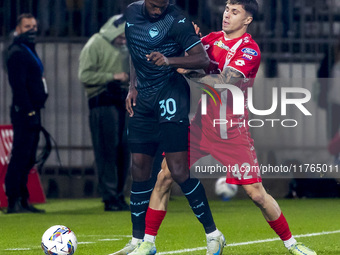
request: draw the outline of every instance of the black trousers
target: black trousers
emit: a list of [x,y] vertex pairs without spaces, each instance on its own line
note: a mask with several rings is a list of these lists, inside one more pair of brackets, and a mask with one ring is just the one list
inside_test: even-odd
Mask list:
[[[20,198],[24,200],[29,198],[29,193],[27,187],[28,176],[29,172],[35,163],[37,150],[39,139],[40,128],[36,127],[33,128],[30,124],[26,114],[15,112],[13,108],[11,111],[11,119],[13,126],[13,144],[10,161],[8,167],[5,179],[6,193],[8,200],[9,206],[13,205],[14,202]],[[39,119],[40,121],[40,111],[35,111]]]
[[93,146],[98,177],[98,185],[103,201],[109,201],[115,198],[117,199],[121,196],[123,196],[124,187],[130,163],[128,146],[127,145],[125,121],[126,117],[126,110],[121,106],[109,105],[111,106],[100,106],[91,108],[89,118],[91,135]]

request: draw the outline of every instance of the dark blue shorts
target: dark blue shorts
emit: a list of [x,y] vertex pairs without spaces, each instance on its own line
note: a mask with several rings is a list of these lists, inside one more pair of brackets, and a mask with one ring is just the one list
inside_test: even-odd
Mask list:
[[[166,152],[172,152],[183,151],[188,145],[188,141],[178,141],[177,132],[188,132],[189,121],[188,116],[190,109],[190,91],[189,86],[185,79],[182,75],[174,75],[169,81],[168,85],[165,86],[159,91],[153,95],[148,97],[141,97],[137,96],[136,106],[133,108],[134,112],[134,116],[129,118],[128,127],[128,138],[131,150],[134,153],[144,153],[142,143],[149,147],[153,144],[162,146],[162,141],[167,140],[168,144],[170,140],[174,143],[171,147],[171,151],[163,150]],[[171,123],[172,129],[178,130],[175,132],[169,132],[169,127],[164,128],[167,123]],[[150,148],[144,148],[149,151]],[[134,144],[138,144],[138,146],[134,146]],[[145,153],[149,155],[153,153]]]

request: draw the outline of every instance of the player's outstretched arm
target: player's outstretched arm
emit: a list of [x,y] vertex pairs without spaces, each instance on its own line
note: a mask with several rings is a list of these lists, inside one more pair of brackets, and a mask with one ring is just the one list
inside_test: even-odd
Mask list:
[[196,69],[202,69],[208,66],[209,64],[209,58],[203,47],[201,43],[199,43],[187,52],[188,55],[183,57],[172,57],[168,58],[159,52],[153,52],[146,56],[148,60],[149,61],[158,66],[170,66],[175,68]]
[[187,77],[194,80],[195,82],[207,84],[212,86],[216,84],[235,84],[239,82],[240,80],[244,78],[243,74],[237,70],[233,68],[229,67],[226,67],[222,72],[221,74],[215,74],[205,75],[201,73],[195,72],[193,71],[186,74]]

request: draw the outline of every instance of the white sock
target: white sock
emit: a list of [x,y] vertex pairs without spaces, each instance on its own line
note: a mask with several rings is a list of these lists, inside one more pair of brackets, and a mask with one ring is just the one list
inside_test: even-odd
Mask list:
[[148,235],[150,234],[145,234],[144,237],[144,241],[151,242],[151,243],[155,243],[156,236]]
[[133,245],[137,245],[138,242],[142,241],[142,239],[137,239],[139,238],[132,237],[131,244]]
[[205,235],[208,237],[218,237],[220,234],[220,232],[217,228],[216,230],[208,234]]
[[288,249],[297,242],[293,236],[288,240],[284,241],[283,241],[286,248]]

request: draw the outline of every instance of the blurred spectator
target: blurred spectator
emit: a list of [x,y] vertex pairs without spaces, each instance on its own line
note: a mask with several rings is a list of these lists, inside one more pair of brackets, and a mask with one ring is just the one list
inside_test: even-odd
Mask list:
[[335,46],[330,47],[322,61],[318,70],[317,76],[320,84],[318,98],[318,104],[320,108],[326,109],[327,113],[327,126],[328,140],[332,139],[339,130],[340,126],[340,86],[339,82],[340,76],[340,37]]
[[326,109],[327,115],[327,136],[329,141],[328,148],[329,152],[334,156],[334,164],[340,165],[340,150],[339,152],[340,142],[339,134],[340,128],[340,86],[339,82],[340,76],[340,37],[335,46],[329,47],[328,48],[318,70],[317,76],[319,81],[318,102],[318,106],[323,109]]
[[40,111],[43,107],[48,96],[45,80],[43,76],[44,69],[41,61],[35,50],[35,40],[37,32],[37,22],[33,15],[29,14],[23,14],[18,17],[13,42],[9,47],[6,60],[9,82],[13,93],[10,117],[13,125],[13,145],[9,164],[5,180],[6,190],[6,194],[8,198],[8,208],[7,213],[19,213],[30,212],[39,213],[44,211],[36,208],[28,203],[29,194],[27,186],[29,172],[36,162],[36,155],[41,127],[41,118]]
[[90,114],[89,120],[97,170],[98,170],[99,186],[105,207],[105,211],[111,211],[126,210],[129,208],[124,199],[123,191],[129,163],[129,154],[126,141],[125,117],[126,119],[125,102],[127,92],[129,77],[129,56],[124,32],[125,24],[121,15],[116,15],[108,20],[100,30],[100,32],[93,35],[82,49],[80,57],[79,74],[79,78],[84,85],[88,99]]

